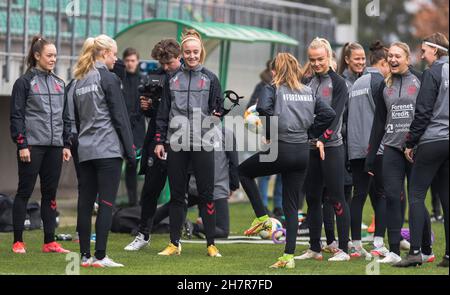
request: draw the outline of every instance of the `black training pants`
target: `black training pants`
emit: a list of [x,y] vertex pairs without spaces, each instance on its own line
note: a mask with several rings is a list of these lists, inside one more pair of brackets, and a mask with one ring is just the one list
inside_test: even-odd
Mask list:
[[21,161],[17,153],[19,181],[17,193],[13,205],[13,216],[14,242],[23,241],[22,237],[26,215],[26,210],[28,201],[31,196],[34,189],[37,177],[39,174],[41,185],[41,216],[44,228],[44,243],[49,243],[54,241],[54,235],[56,224],[56,210],[57,206],[55,201],[62,165],[62,148],[49,146],[29,146],[31,157],[31,162],[26,163]]
[[255,154],[239,165],[240,181],[251,203],[257,217],[267,215],[255,179],[257,177],[271,175],[281,173],[282,181],[282,201],[283,209],[286,219],[286,239],[285,254],[294,254],[295,250],[298,224],[298,207],[301,191],[305,178],[309,160],[309,148],[308,144],[295,144],[278,142],[278,158],[273,162],[264,162],[260,161],[260,153]]
[[410,196],[409,201],[409,222],[411,237],[411,250],[419,250],[422,244],[422,247],[431,245],[431,232],[428,212],[425,206],[425,200],[428,189],[435,177],[439,177],[439,184],[438,191],[441,201],[444,215],[446,242],[446,255],[448,255],[448,235],[449,185],[448,181],[449,177],[449,140],[426,143],[419,145],[415,156],[414,163],[411,173],[411,181],[409,184],[409,192]]

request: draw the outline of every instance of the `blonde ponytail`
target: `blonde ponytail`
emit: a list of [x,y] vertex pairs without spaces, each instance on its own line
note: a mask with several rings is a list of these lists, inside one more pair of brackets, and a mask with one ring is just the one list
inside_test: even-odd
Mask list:
[[280,87],[281,85],[285,84],[292,90],[300,90],[303,86],[300,82],[302,78],[302,72],[301,67],[297,60],[294,56],[289,53],[278,53],[271,65],[271,68],[274,72],[273,83],[276,87]]
[[79,80],[84,78],[87,73],[94,68],[95,62],[97,57],[105,50],[111,50],[116,43],[112,38],[106,35],[100,35],[94,38],[90,37],[91,38],[86,39],[81,50],[79,58],[76,64],[74,69],[74,73],[75,79]]
[[206,52],[200,33],[193,29],[189,29],[184,31],[182,37],[181,41],[181,45],[182,51],[184,45],[187,41],[194,40],[200,42],[201,47],[200,60],[200,64],[203,64],[206,58]]

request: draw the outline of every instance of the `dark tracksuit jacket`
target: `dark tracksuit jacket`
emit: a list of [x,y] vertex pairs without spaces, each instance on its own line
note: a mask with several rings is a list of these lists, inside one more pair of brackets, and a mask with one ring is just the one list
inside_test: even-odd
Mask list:
[[16,143],[18,149],[23,149],[33,145],[42,146],[70,147],[70,121],[68,111],[64,97],[65,86],[64,81],[59,78],[51,72],[46,72],[33,68],[17,80],[14,85],[11,98],[10,121],[10,128],[12,140]]
[[343,140],[341,131],[342,127],[344,109],[348,99],[348,91],[345,80],[332,70],[330,69],[326,75],[315,75],[307,85],[312,89],[314,96],[331,106],[335,112],[336,116],[331,124],[323,134],[318,139],[323,142],[325,147],[336,147],[343,144]]
[[[373,121],[375,113],[376,103],[374,96],[384,81],[384,77],[378,69],[372,67],[368,67],[363,75],[354,83],[349,92],[348,110],[347,139],[348,156],[350,160],[366,158]],[[382,144],[377,154],[382,154]]]
[[449,57],[445,56],[434,62],[431,67],[424,72],[422,78],[422,85],[417,98],[414,120],[411,124],[409,133],[407,134],[406,147],[410,148],[425,143],[445,140],[449,141],[449,91],[448,87],[449,79]]
[[130,163],[135,162],[135,154],[133,144],[133,139],[129,121],[126,115],[126,108],[120,87],[121,83],[118,77],[113,73],[109,72],[105,64],[97,62],[94,69],[89,72],[82,80],[78,80],[75,87],[74,108],[78,132],[79,149],[78,150],[80,163],[88,160],[120,157],[124,156]]
[[[156,144],[162,144],[170,142],[172,134],[181,130],[185,130],[186,126],[179,126],[179,128],[169,128],[169,122],[176,116],[186,117],[191,127],[189,134],[191,147],[197,142],[203,145],[210,145],[210,142],[202,142],[200,138],[206,132],[212,128],[201,128],[201,135],[197,132],[193,132],[194,115],[196,116],[200,115],[202,120],[207,117],[212,115],[214,111],[219,113],[223,113],[223,106],[224,100],[220,84],[216,75],[205,68],[200,64],[196,69],[188,69],[183,66],[168,80],[167,80],[163,89],[163,96],[157,113],[155,138]],[[194,112],[194,109],[201,110]]]
[[140,82],[140,77],[138,72],[133,74],[127,72],[122,80],[123,88],[123,94],[130,122],[131,128],[133,135],[134,144],[138,150],[142,147],[144,143],[145,131],[145,118],[140,108],[140,103],[138,87]]
[[417,96],[421,86],[421,81],[409,70],[402,75],[393,75],[393,81],[391,86],[389,87],[384,83],[381,84],[374,99],[378,100],[373,124],[369,142],[369,148],[366,160],[366,171],[373,171],[373,165],[377,151],[381,143],[385,146],[388,146],[400,150],[402,150],[411,124],[413,120],[416,101]]
[[[151,157],[153,163],[160,160],[154,155],[154,149],[156,144],[155,140],[156,126],[156,118],[161,100],[162,98],[153,100],[151,108],[147,111],[143,111],[143,114],[150,119],[147,129],[142,148],[141,155],[139,175],[145,175],[148,168],[148,161]],[[157,74],[166,75],[166,81],[170,80],[171,74],[167,73],[161,68],[159,68],[156,73]]]

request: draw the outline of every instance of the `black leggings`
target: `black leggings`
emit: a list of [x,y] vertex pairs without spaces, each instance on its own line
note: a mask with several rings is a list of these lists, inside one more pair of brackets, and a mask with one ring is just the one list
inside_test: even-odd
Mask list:
[[375,215],[375,237],[384,237],[386,229],[386,199],[384,195],[382,176],[382,162],[383,156],[380,155],[376,157],[374,168],[375,176],[371,177],[364,169],[365,159],[357,159],[351,160],[352,173],[353,177],[354,191],[350,206],[351,218],[351,228],[352,240],[361,240],[361,231],[362,215],[368,192]]
[[449,185],[448,181],[449,173],[449,140],[427,143],[419,145],[415,157],[415,162],[412,169],[411,176],[411,181],[409,185],[410,191],[409,203],[410,207],[409,212],[409,223],[411,234],[411,251],[419,251],[422,244],[422,252],[427,247],[431,245],[431,233],[430,222],[428,212],[425,206],[425,200],[428,189],[432,182],[434,177],[439,177],[439,183],[438,192],[441,199],[444,214],[446,242],[446,255],[449,255],[448,246],[448,235]]
[[437,217],[442,215],[441,208],[441,203],[439,193],[439,189],[441,185],[439,177],[435,176],[431,184],[432,207],[432,213],[437,219]]
[[266,162],[260,161],[260,155],[269,153],[267,152],[261,152],[255,154],[242,163],[239,167],[240,181],[247,195],[250,200],[254,211],[258,218],[267,214],[265,210],[255,178],[262,176],[266,176],[281,173],[282,181],[282,203],[283,209],[286,219],[286,239],[285,254],[294,254],[295,250],[298,224],[298,206],[300,198],[301,189],[305,178],[309,160],[309,148],[307,144],[295,144],[280,142],[278,144],[278,154],[277,159],[273,162]]
[[168,157],[168,175],[171,194],[170,207],[170,240],[174,245],[178,245],[181,235],[182,227],[186,217],[186,198],[188,175],[188,166],[191,161],[196,180],[199,196],[202,200],[200,207],[202,213],[206,234],[207,246],[214,244],[214,240],[216,223],[216,212],[213,198],[214,182],[214,151],[180,151],[176,152],[169,148]]
[[39,174],[41,185],[41,218],[43,222],[44,230],[44,243],[49,243],[54,241],[54,236],[56,224],[56,196],[58,184],[61,172],[62,162],[62,148],[58,147],[42,146],[30,146],[31,162],[27,163],[21,161],[17,153],[19,182],[16,196],[14,200],[13,209],[14,242],[18,241],[23,242],[23,234],[27,205],[34,189],[37,177]]
[[127,191],[128,199],[128,204],[129,206],[133,206],[137,205],[138,202],[137,197],[137,164],[133,165],[130,165],[126,164],[125,173],[125,183]]
[[305,183],[306,191],[306,198],[308,206],[308,222],[310,234],[310,240],[311,250],[318,252],[322,251],[320,242],[323,216],[322,209],[322,202],[323,186],[327,187],[328,202],[332,204],[336,215],[339,243],[339,248],[345,252],[348,252],[348,246],[350,219],[350,214],[344,191],[344,163],[345,157],[344,148],[342,145],[338,147],[329,147],[325,148],[325,161],[321,160],[318,150],[314,150],[310,151],[310,163]]
[[399,244],[402,238],[401,237],[401,229],[403,225],[406,200],[405,193],[405,177],[410,178],[411,164],[406,159],[403,152],[395,148],[385,146],[383,158],[382,173],[384,188],[386,199],[386,208],[387,224],[388,238],[390,247],[390,251],[400,255]]
[[[146,172],[145,180],[141,195],[141,204],[142,208],[141,213],[141,217],[139,227],[139,232],[143,234],[147,239],[152,230],[153,224],[158,224],[160,222],[154,222],[158,199],[163,188],[164,188],[167,176],[167,165],[166,161],[155,159],[153,166],[149,167]],[[169,203],[167,203],[167,208],[169,208]]]
[[[324,189],[322,200],[323,204],[323,222],[327,244],[331,244],[332,242],[336,240],[335,235],[335,212],[333,206],[329,201],[328,193],[326,187]],[[349,207],[351,202],[352,194],[352,185],[344,185],[344,189],[345,199]]]
[[120,181],[122,160],[121,158],[109,158],[107,159],[98,159],[81,162],[80,167],[81,176],[80,183],[81,188],[78,203],[78,209],[77,228],[79,233],[80,247],[80,253],[89,257],[90,252],[91,218],[94,204],[98,195],[98,201],[99,207],[95,227],[96,238],[95,251],[96,249],[95,257],[102,260],[106,255],[107,239],[111,227],[112,217],[112,211],[115,201]]

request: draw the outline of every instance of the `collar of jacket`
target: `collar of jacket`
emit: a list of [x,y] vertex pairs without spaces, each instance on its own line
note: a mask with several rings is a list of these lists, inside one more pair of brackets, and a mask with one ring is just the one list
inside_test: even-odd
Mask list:
[[199,72],[203,69],[203,65],[199,64],[199,65],[192,69],[187,67],[186,65],[182,65],[181,69],[184,71],[188,71]]
[[31,71],[37,75],[43,76],[47,76],[52,74],[52,72],[50,71],[46,71],[39,69],[36,67],[32,68]]
[[392,74],[392,76],[398,78],[408,76],[412,74],[410,70],[408,68],[408,70],[401,74]]
[[370,73],[377,73],[382,75],[381,71],[378,68],[374,67],[366,67],[363,73],[363,74]]
[[353,82],[355,82],[361,75],[357,74],[359,73],[354,73],[349,70],[347,69],[349,68],[347,68],[343,71],[342,76],[345,78]]
[[335,72],[331,69],[333,68],[329,68],[328,72],[324,73],[326,74],[321,74],[315,73],[315,75],[318,79],[319,77],[322,78],[328,78],[330,75],[330,73]]
[[442,57],[438,59],[433,63],[440,64],[445,63],[449,63],[449,56],[442,56]]
[[103,68],[109,71],[109,70],[105,63],[100,61],[96,61],[95,64],[95,68]]

